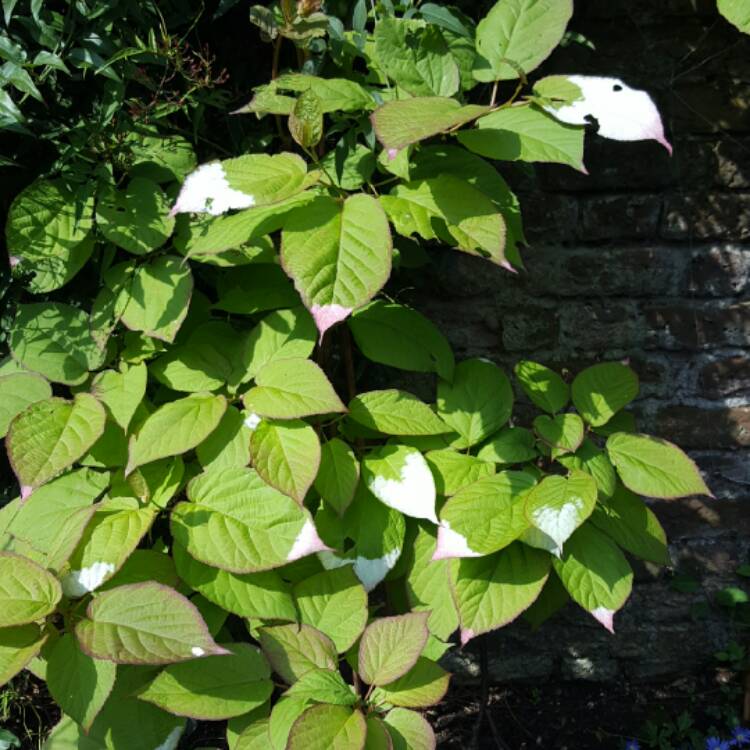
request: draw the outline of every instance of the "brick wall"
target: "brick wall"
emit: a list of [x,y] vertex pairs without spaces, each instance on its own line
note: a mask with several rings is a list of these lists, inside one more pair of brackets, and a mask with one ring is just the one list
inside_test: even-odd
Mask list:
[[[655,95],[675,149],[672,158],[656,143],[621,144],[589,136],[586,148],[587,177],[563,166],[540,167],[528,173],[512,168],[506,174],[520,194],[531,245],[524,254],[528,272],[514,276],[452,251],[437,251],[428,279],[404,295],[442,327],[460,357],[485,356],[509,368],[521,357],[576,371],[595,361],[628,359],[640,376],[643,394],[636,406],[642,429],[680,443],[697,460],[717,498],[655,504],[655,509],[667,529],[676,566],[701,582],[690,595],[672,590],[670,574],[637,567],[638,584],[629,605],[616,619],[617,634],[613,637],[572,607],[532,637],[521,624],[505,629],[495,639],[490,658],[494,679],[557,675],[605,680],[622,673],[641,679],[684,670],[708,660],[733,634],[728,619],[710,604],[713,592],[737,580],[733,570],[750,552],[750,296],[750,41],[718,16],[714,3],[700,0],[578,0],[571,28],[595,43],[596,51],[575,44],[555,52],[542,72],[612,74]],[[456,657],[465,674],[476,673],[472,651]]]

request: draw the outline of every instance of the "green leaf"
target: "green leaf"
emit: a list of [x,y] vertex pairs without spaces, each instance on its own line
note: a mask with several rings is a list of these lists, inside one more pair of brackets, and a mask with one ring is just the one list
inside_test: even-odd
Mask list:
[[504,0],[496,3],[487,15],[477,26],[476,46],[478,54],[474,72],[476,79],[483,82],[498,80],[513,80],[519,78],[519,68],[524,74],[528,74],[540,65],[560,43],[573,12],[573,0]]
[[131,473],[135,468],[164,457],[182,454],[200,444],[218,425],[227,407],[226,399],[222,396],[217,396],[205,393],[197,393],[181,399],[165,404],[148,417],[130,440],[128,465],[125,474]]
[[279,419],[294,419],[312,415],[346,411],[344,404],[340,401],[328,379],[319,366],[310,360],[299,358],[289,358],[268,362],[258,373],[255,379],[256,385],[243,395],[243,403],[248,411],[264,417]]
[[128,173],[135,177],[144,177],[160,183],[181,180],[196,167],[197,163],[195,153],[191,144],[188,140],[180,136],[162,136],[155,129],[153,135],[134,131],[128,134],[126,141],[130,148],[133,159],[133,164]]
[[367,733],[364,750],[393,750],[393,743],[390,735],[383,721],[375,715],[371,714],[366,717]]
[[535,438],[532,432],[524,428],[516,427],[504,428],[494,435],[479,449],[477,456],[479,460],[502,464],[515,464],[533,460],[539,456],[535,446]]
[[619,484],[614,493],[605,504],[598,505],[591,518],[592,523],[611,538],[621,547],[635,556],[652,562],[658,565],[669,565],[671,561],[667,545],[666,535],[656,516],[640,498]]
[[581,471],[574,469],[567,479],[557,475],[546,477],[529,492],[525,501],[525,510],[532,527],[521,537],[526,544],[550,552],[558,557],[562,555],[563,545],[571,535],[593,512],[597,498],[597,486],[591,476]]
[[88,451],[104,430],[106,415],[103,407],[94,397],[86,393],[78,393],[71,402],[55,397],[34,403],[14,419],[9,428],[6,443],[9,460],[21,486],[22,497],[26,497],[39,487],[62,472]]
[[616,414],[606,423],[599,427],[593,427],[592,430],[596,434],[608,437],[617,432],[622,432],[633,433],[637,432],[635,416],[631,412],[621,411]]
[[390,275],[392,247],[390,232],[385,214],[374,197],[361,193],[347,198],[343,205],[329,197],[321,197],[293,214],[285,224],[282,233],[281,261],[311,313],[322,336],[331,325],[344,319],[352,310],[365,304],[381,289]]
[[626,406],[638,395],[639,383],[637,375],[627,366],[617,363],[603,363],[584,369],[572,382],[572,399],[577,410],[588,423],[595,427],[604,425],[619,411]]
[[250,444],[251,430],[246,426],[242,413],[233,406],[228,406],[217,427],[207,438],[196,447],[196,453],[199,461],[204,470],[247,466],[250,462]]
[[676,446],[664,440],[644,435],[621,433],[615,433],[607,439],[606,449],[609,457],[626,487],[638,494],[656,498],[670,499],[695,495],[712,495],[692,460]]
[[528,397],[535,405],[553,415],[565,408],[570,398],[570,389],[560,376],[552,370],[538,363],[522,359],[514,368],[514,372],[521,386]]
[[253,466],[267,484],[271,485],[292,498],[301,505],[317,474],[321,459],[321,451],[319,439],[315,431],[311,426],[300,420],[279,421],[264,420],[252,431],[250,441],[250,450]]
[[484,477],[490,476],[495,473],[495,467],[473,456],[458,453],[449,449],[430,451],[424,456],[432,472],[438,495],[450,496],[467,486]]
[[553,559],[555,570],[569,594],[582,608],[594,616],[604,627],[613,632],[613,616],[624,604],[631,592],[633,576],[631,568],[619,548],[604,534],[590,524],[584,524],[568,539],[562,560]]
[[342,706],[320,704],[309,708],[295,721],[291,729],[287,746],[288,750],[351,750],[364,747],[366,728],[365,718],[360,711]]
[[460,82],[459,70],[440,31],[419,21],[385,17],[376,24],[374,34],[374,49],[378,67],[401,88],[414,96],[434,96],[451,97],[458,91]]
[[127,289],[126,303],[121,319],[124,325],[131,330],[143,332],[147,335],[170,343],[174,341],[176,335],[186,315],[193,288],[193,279],[189,266],[176,256],[165,255],[138,267],[133,274]]
[[[171,499],[180,488],[185,468],[181,456],[174,458],[169,458],[153,462],[138,469],[128,475],[124,481],[128,488],[123,494],[129,497],[134,495],[142,502],[150,503],[159,508],[166,508]],[[116,496],[114,485],[110,495]]]
[[25,557],[9,552],[0,552],[0,628],[29,624],[42,619],[54,611],[62,595],[61,587],[56,578],[43,568]]
[[147,378],[147,370],[144,364],[123,367],[120,371],[114,370],[106,370],[97,374],[92,382],[91,392],[106,408],[110,416],[123,430],[127,431],[130,422],[145,394]]
[[554,615],[570,601],[570,597],[556,573],[552,570],[540,594],[531,606],[522,615],[524,620],[529,623],[535,632],[540,626]]
[[536,483],[530,474],[523,472],[505,471],[496,475],[481,479],[458,491],[443,507],[440,513],[440,525],[438,531],[438,541],[434,559],[488,555],[509,545],[523,533],[529,524],[524,512],[525,495]]
[[305,673],[286,691],[285,695],[305,698],[311,702],[322,703],[344,706],[351,706],[357,703],[357,696],[350,686],[346,684],[340,674],[331,670],[314,668]]
[[429,636],[427,625],[428,613],[411,613],[406,615],[382,618],[373,621],[365,630],[360,641],[358,663],[358,671],[363,680],[370,685],[387,685],[405,674],[416,664]]
[[242,315],[252,315],[269,310],[288,307],[297,307],[300,303],[300,299],[291,282],[279,265],[268,263],[253,263],[246,267],[236,269],[230,274],[222,274],[219,278],[217,285],[219,300],[214,306],[215,309]]
[[20,261],[18,270],[33,273],[28,287],[32,293],[43,293],[55,290],[66,284],[85,264],[92,252],[94,243],[90,233],[93,225],[94,194],[87,186],[75,191],[62,180],[48,180],[38,179],[18,194],[9,209],[6,227],[6,239],[8,255]]
[[105,659],[121,664],[167,664],[205,656],[225,654],[225,650],[213,641],[199,612],[187,599],[172,589],[157,583],[148,582],[123,586],[101,593],[89,603],[85,618],[77,624],[75,632],[82,649],[93,658]]
[[548,554],[528,547],[520,543],[515,543],[505,549],[492,555],[478,558],[461,560],[455,584],[455,594],[460,620],[462,646],[478,635],[500,628],[514,619],[532,604],[542,590],[550,570],[550,558]]
[[478,359],[470,359],[457,364],[453,382],[438,381],[437,414],[461,436],[454,447],[463,448],[475,445],[494,433],[507,422],[511,415],[513,404],[513,391],[509,380],[500,368],[490,362]]
[[583,441],[585,430],[583,422],[578,415],[566,413],[551,417],[543,415],[536,418],[533,423],[534,430],[543,442],[549,447],[553,458],[577,451]]
[[45,742],[44,747],[45,750],[104,750],[105,746],[104,744],[88,736],[83,728],[71,718],[63,714],[59,722],[53,727]]
[[718,10],[728,21],[734,25],[741,31],[746,34],[750,34],[750,10],[747,5],[743,0],[717,0]]
[[238,385],[244,374],[244,369],[237,352],[237,333],[230,324],[219,321],[209,321],[197,327],[180,346],[172,348],[165,354],[155,360],[150,367],[151,373],[160,381],[173,390],[186,392],[209,391],[215,390],[226,384]]
[[393,750],[435,750],[436,740],[432,728],[428,722],[420,713],[404,708],[395,708],[388,713],[384,720],[387,730],[391,737]]
[[410,552],[410,559],[406,573],[405,586],[410,608],[415,611],[425,611],[429,613],[428,626],[430,632],[439,638],[446,639],[458,628],[458,614],[451,590],[451,584],[457,569],[450,560],[432,560],[436,547],[436,532],[424,524],[420,524]]
[[353,499],[360,476],[360,465],[352,449],[343,441],[338,438],[333,438],[322,445],[320,467],[314,483],[315,488],[325,502],[341,515],[345,512]]
[[532,105],[500,109],[478,120],[476,129],[464,130],[457,133],[458,140],[469,150],[487,158],[504,161],[547,162],[565,164],[585,173],[583,158],[584,128],[564,124]]
[[180,582],[172,558],[169,554],[153,549],[136,549],[130,555],[118,572],[104,584],[100,588],[100,590],[108,590],[123,585],[153,581],[171,587],[177,587]]
[[339,142],[334,149],[329,151],[320,162],[320,167],[336,186],[348,191],[353,191],[357,190],[370,180],[376,165],[376,158],[374,152],[369,148],[358,143],[352,143],[353,138],[344,136]]
[[268,314],[252,329],[243,343],[242,361],[245,369],[242,382],[255,378],[260,370],[271,361],[293,358],[307,358],[313,351],[317,335],[315,324],[308,312],[302,306],[293,308],[275,311]]
[[[305,710],[310,704],[308,698],[292,696],[283,696],[275,703],[270,716],[268,728],[268,739],[270,739],[270,747],[274,750],[286,750],[289,733],[294,722]],[[263,750],[269,746],[268,741],[263,746]]]
[[169,213],[168,198],[157,183],[143,177],[132,177],[124,191],[119,191],[111,184],[99,192],[97,204],[97,226],[107,240],[135,255],[144,255],[162,246],[173,232],[175,220]]
[[217,216],[231,209],[242,209],[276,204],[302,191],[306,187],[307,169],[304,160],[296,154],[284,152],[272,155],[258,153],[249,154],[231,159],[206,163],[187,176],[172,210],[172,214],[189,212],[194,213],[207,213]]
[[290,498],[264,483],[255,471],[241,467],[202,473],[188,485],[188,496],[192,502],[181,502],[172,510],[171,529],[176,542],[184,546],[192,557],[206,564],[240,574],[272,569],[326,548],[319,538],[309,513]]
[[150,528],[156,516],[157,509],[152,506],[140,507],[135,503],[131,508],[123,508],[118,501],[105,501],[97,505],[96,512],[88,525],[78,546],[69,561],[70,570],[62,580],[63,592],[70,598],[82,597],[95,590],[119,570]]
[[488,197],[464,180],[450,175],[443,175],[439,177],[398,185],[386,196],[381,197],[381,202],[398,232],[406,237],[416,233],[425,239],[439,238],[465,252],[487,258],[498,265],[507,266],[505,255],[506,233],[505,221],[497,206]]
[[595,445],[590,439],[586,438],[578,450],[573,454],[566,454],[557,458],[557,462],[569,469],[578,469],[586,472],[592,476],[596,482],[600,496],[605,499],[611,497],[617,484],[617,478],[614,468],[606,454]]
[[362,460],[362,478],[369,491],[385,505],[414,518],[424,518],[437,523],[435,512],[436,494],[435,482],[429,467],[422,454],[417,450],[406,446],[396,445],[386,445],[369,452]]
[[448,433],[452,429],[434,413],[430,407],[408,392],[392,389],[372,391],[357,396],[349,403],[349,418],[370,429],[389,435],[431,435]]
[[177,571],[181,579],[211,602],[228,611],[241,617],[287,621],[297,620],[297,612],[289,585],[274,571],[244,574],[236,574],[203,564],[190,556],[182,545],[175,543],[172,552]]
[[19,372],[0,377],[0,437],[5,437],[11,421],[31,404],[49,399],[52,395],[52,389],[46,380],[35,374],[23,372]]
[[71,385],[82,384],[88,376],[88,372],[102,365],[103,353],[91,335],[89,316],[82,310],[64,304],[54,303],[18,305],[18,311],[10,331],[9,342],[14,358],[28,369],[39,373],[51,381]]
[[365,357],[375,362],[406,370],[420,372],[435,372],[446,380],[452,380],[455,363],[453,353],[448,342],[440,331],[424,316],[411,308],[382,300],[376,300],[353,314],[348,323],[357,345]]
[[382,703],[409,708],[426,708],[440,702],[444,697],[449,685],[450,675],[433,661],[420,657],[412,669],[401,677],[385,686],[376,688],[373,692],[372,699],[374,703]]
[[262,705],[270,696],[273,691],[268,664],[259,649],[247,643],[226,644],[227,653],[167,666],[157,677],[137,693],[137,697],[173,714],[201,720],[216,721],[241,715]]
[[51,695],[64,712],[89,731],[94,721],[110,694],[114,685],[117,666],[110,661],[93,659],[81,651],[73,634],[65,633],[57,641],[49,654],[47,666],[47,685]]
[[314,148],[320,141],[324,134],[322,106],[319,97],[309,88],[298,97],[290,114],[288,120],[289,131],[294,141],[304,149]]
[[396,157],[398,151],[410,145],[465,124],[488,113],[490,108],[478,105],[461,105],[456,99],[437,96],[395,100],[387,103],[380,107],[372,114],[371,118],[376,135],[392,159]]
[[300,613],[301,621],[315,628],[329,637],[339,653],[346,652],[356,641],[364,629],[368,618],[367,595],[351,568],[347,566],[317,574],[298,583],[294,588],[294,593]]
[[18,626],[0,628],[0,685],[5,685],[17,674],[39,653],[47,638],[47,634],[36,624],[26,624]]
[[305,624],[291,624],[260,628],[259,639],[261,646],[273,669],[284,681],[291,685],[312,669],[319,668],[336,671],[338,662],[338,654],[332,641],[319,631]]

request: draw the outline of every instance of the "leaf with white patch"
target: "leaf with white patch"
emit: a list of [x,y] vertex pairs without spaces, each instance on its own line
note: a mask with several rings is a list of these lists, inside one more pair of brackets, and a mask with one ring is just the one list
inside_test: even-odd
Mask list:
[[427,626],[428,613],[409,613],[411,614],[375,619],[365,630],[360,641],[358,656],[358,671],[363,680],[370,685],[387,685],[407,673],[416,663],[427,641],[429,634]]
[[327,636],[308,624],[293,624],[264,627],[259,630],[259,639],[261,646],[273,669],[284,681],[291,685],[306,673],[315,668],[327,669],[336,671],[338,663],[338,655],[334,644]]
[[47,685],[51,695],[64,712],[89,731],[96,717],[111,693],[116,677],[116,665],[110,661],[94,659],[82,652],[74,636],[66,632],[56,641],[49,654],[47,661]]
[[619,432],[611,435],[607,441],[606,448],[609,457],[626,487],[634,492],[649,497],[668,499],[697,495],[712,496],[694,462],[681,450],[670,442],[649,436]]
[[518,161],[566,164],[586,174],[583,162],[585,128],[565,124],[532,105],[517,105],[499,109],[479,119],[476,128],[459,131],[457,135],[459,142],[471,151],[487,158],[503,161]]
[[55,610],[62,594],[59,582],[53,575],[40,566],[25,557],[10,552],[0,552],[0,628],[23,625],[42,619]]
[[198,445],[216,429],[227,407],[226,399],[222,396],[205,393],[197,393],[163,405],[147,418],[139,428],[136,434],[130,438],[128,463],[126,474],[131,473],[135,468],[159,459],[184,453]]
[[170,665],[163,670],[149,683],[135,694],[138,699],[151,703],[173,714],[208,721],[217,721],[241,715],[257,708],[265,703],[273,691],[269,666],[262,653],[254,646],[244,643],[225,644],[228,653]]
[[363,480],[371,493],[386,505],[414,518],[423,518],[437,523],[435,512],[436,492],[434,479],[425,458],[419,451],[405,446],[387,445],[370,452],[362,460],[362,472]]
[[42,377],[33,373],[19,372],[0,377],[0,437],[5,437],[12,419],[34,403],[48,399],[52,396],[52,390],[49,383]]
[[525,494],[535,485],[535,480],[530,474],[523,472],[505,471],[496,475],[481,479],[458,491],[441,509],[436,551],[433,560],[457,557],[476,557],[490,554],[507,546],[521,535],[530,525],[524,513]]
[[568,81],[580,89],[581,97],[571,103],[561,106],[546,105],[545,110],[562,122],[573,125],[586,125],[593,117],[598,124],[597,133],[603,137],[620,141],[636,141],[652,139],[661,144],[671,155],[672,147],[665,137],[663,125],[658,109],[649,95],[644,91],[631,88],[619,78],[574,75],[566,77]]
[[305,579],[294,586],[294,593],[302,622],[314,627],[329,637],[334,643],[339,653],[347,651],[356,641],[364,629],[368,619],[367,594],[350,567],[345,567],[323,572]]
[[238,574],[206,565],[191,557],[181,544],[175,543],[172,550],[172,555],[180,578],[189,586],[198,592],[208,600],[225,610],[241,617],[263,620],[295,621],[298,616],[291,590],[289,586],[276,571],[267,571],[255,573]]
[[474,77],[479,81],[514,80],[532,71],[540,65],[560,43],[573,12],[573,0],[504,0],[496,3],[486,16],[477,26],[476,47],[478,55],[474,67]]
[[320,367],[310,360],[299,358],[278,359],[267,363],[258,373],[255,379],[256,385],[244,394],[243,402],[247,410],[265,417],[280,419],[292,419],[319,414],[338,412],[345,412],[346,408],[335,392],[330,382]]
[[356,396],[349,404],[349,418],[369,429],[389,435],[433,435],[451,432],[451,427],[441,420],[430,407],[408,392],[394,389],[367,392]]
[[548,551],[557,556],[561,556],[564,544],[571,535],[593,512],[597,498],[597,485],[591,476],[579,470],[573,470],[567,478],[556,475],[546,477],[530,491],[526,497],[525,506],[526,514],[532,525],[521,538],[523,542],[531,546]]
[[386,216],[376,199],[363,193],[347,197],[343,205],[329,197],[321,197],[293,214],[285,224],[282,233],[281,261],[285,270],[294,281],[306,307],[310,310],[322,337],[328,327],[344,319],[355,309],[369,302],[387,281],[391,270],[392,241]]
[[22,497],[28,497],[34,490],[59,474],[84,455],[103,433],[106,419],[105,410],[96,398],[86,393],[77,393],[72,401],[54,397],[34,403],[12,420],[6,440],[8,458],[20,484]]
[[175,590],[157,583],[147,582],[123,586],[101,593],[90,602],[85,617],[76,626],[75,632],[82,649],[93,658],[105,659],[121,664],[168,664],[214,654],[226,654],[226,650],[213,641],[200,614],[193,604]]
[[615,414],[626,406],[638,395],[639,387],[638,377],[632,369],[619,363],[603,363],[586,368],[572,382],[572,397],[574,405],[583,418],[595,428],[607,423]]
[[223,161],[204,164],[186,177],[172,211],[173,215],[179,213],[207,213],[217,216],[233,209],[241,209],[277,203],[304,190],[307,173],[306,164],[302,158],[294,154],[283,152],[278,154],[250,154]]
[[291,497],[301,505],[317,474],[321,458],[320,443],[316,432],[312,427],[301,420],[292,420],[282,421],[264,420],[251,432],[250,449],[253,466],[265,482]]
[[502,370],[492,363],[481,359],[469,359],[458,364],[452,382],[438,381],[437,414],[461,436],[460,441],[456,441],[455,447],[464,448],[475,445],[491,435],[503,426],[511,416],[513,404],[513,391],[509,380]]
[[633,573],[624,555],[611,539],[591,524],[584,524],[567,541],[562,559],[553,559],[555,570],[572,599],[610,631],[613,632],[613,616],[625,603],[632,589]]
[[63,592],[70,598],[78,598],[94,591],[119,570],[150,528],[156,516],[157,510],[154,506],[123,508],[119,503],[105,500],[98,505],[95,513],[69,563],[70,570],[62,580]]
[[460,562],[454,588],[460,621],[462,646],[478,635],[500,628],[513,620],[533,603],[539,595],[548,577],[550,568],[550,555],[517,542],[495,554],[475,559],[465,559]]
[[352,449],[343,441],[338,438],[333,438],[322,445],[320,466],[314,484],[316,490],[327,504],[342,515],[353,500],[360,477],[360,464]]
[[174,539],[188,550],[189,554],[203,563],[239,574],[256,572],[275,568],[315,552],[328,549],[319,537],[309,512],[289,497],[264,483],[255,471],[237,467],[206,472],[193,479],[188,486],[188,496],[192,502],[180,502],[172,511],[171,526]]

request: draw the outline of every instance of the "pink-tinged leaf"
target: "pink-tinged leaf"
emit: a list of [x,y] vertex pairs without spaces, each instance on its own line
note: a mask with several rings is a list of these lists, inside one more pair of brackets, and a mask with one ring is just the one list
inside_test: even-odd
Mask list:
[[309,308],[319,332],[319,341],[321,341],[326,331],[331,327],[347,318],[352,313],[352,309],[336,304],[319,305],[315,304]]
[[482,554],[471,549],[465,537],[459,533],[451,529],[449,521],[442,521],[438,527],[437,542],[435,551],[432,558],[433,561],[455,558],[480,557]]
[[471,640],[475,637],[475,633],[472,629],[468,628],[464,629],[461,629],[460,634],[460,643],[462,647],[464,646]]
[[571,103],[558,107],[551,105],[545,107],[546,111],[562,122],[574,125],[586,125],[592,116],[598,123],[598,134],[603,137],[620,141],[656,140],[672,155],[672,147],[665,137],[663,125],[658,109],[647,92],[631,88],[618,78],[573,75],[566,77],[568,81],[580,89],[581,97]]
[[319,536],[315,526],[312,520],[308,519],[300,531],[294,542],[294,543],[287,556],[287,561],[291,562],[313,553],[333,550],[323,542]]
[[9,264],[11,268],[13,268],[17,266],[21,261],[21,259],[16,256],[9,256]]
[[611,633],[614,634],[614,625],[613,621],[614,615],[614,611],[611,610],[604,607],[599,607],[590,612],[590,614]]
[[387,153],[389,161],[392,161],[396,159],[399,153],[399,149],[393,148],[388,148]]
[[27,485],[23,485],[20,490],[21,494],[21,499],[25,500],[34,492],[34,487]]

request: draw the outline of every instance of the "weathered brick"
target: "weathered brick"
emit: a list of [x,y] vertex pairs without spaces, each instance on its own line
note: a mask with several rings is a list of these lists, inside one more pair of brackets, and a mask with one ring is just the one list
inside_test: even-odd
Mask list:
[[582,201],[579,237],[585,241],[621,239],[646,238],[653,237],[657,231],[661,209],[661,200],[658,195],[648,194],[630,195],[599,196]]
[[750,356],[745,354],[718,359],[704,366],[701,371],[699,383],[702,393],[709,398],[720,398],[742,394],[750,394]]
[[689,292],[691,295],[707,297],[740,295],[750,287],[750,249],[734,245],[715,245],[692,249],[687,275],[687,286],[681,293]]
[[705,80],[701,79],[677,84],[672,90],[672,98],[670,105],[673,118],[673,128],[682,133],[709,133],[718,134],[724,131],[741,132],[750,130],[750,86],[741,82],[723,81],[721,86],[708,86]]
[[648,306],[645,312],[648,326],[646,341],[648,348],[679,349],[700,349],[723,346],[746,346],[750,337],[750,303],[746,302],[730,304],[725,303],[719,304],[677,302],[672,304]]
[[746,406],[723,408],[709,408],[694,406],[675,406],[666,407],[659,411],[656,422],[658,434],[688,449],[727,448],[750,447],[750,407]]
[[732,240],[743,240],[750,239],[750,193],[706,193],[702,194],[676,195],[668,196],[665,200],[661,233],[663,237],[673,240],[720,238]]
[[559,326],[556,317],[549,309],[530,306],[525,306],[522,311],[505,313],[501,318],[502,340],[505,351],[525,351],[553,347],[558,344],[559,332]]
[[637,303],[629,300],[615,300],[608,302],[570,303],[560,307],[560,343],[565,351],[601,352],[616,349],[631,351],[640,345],[644,336]]

